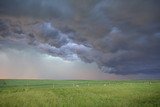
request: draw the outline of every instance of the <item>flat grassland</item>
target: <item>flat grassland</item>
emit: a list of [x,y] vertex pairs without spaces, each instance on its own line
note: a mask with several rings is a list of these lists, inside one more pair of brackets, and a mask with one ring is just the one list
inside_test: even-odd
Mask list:
[[118,81],[112,81],[102,80],[98,81],[94,80],[0,80],[0,107],[160,107],[160,80],[138,80]]

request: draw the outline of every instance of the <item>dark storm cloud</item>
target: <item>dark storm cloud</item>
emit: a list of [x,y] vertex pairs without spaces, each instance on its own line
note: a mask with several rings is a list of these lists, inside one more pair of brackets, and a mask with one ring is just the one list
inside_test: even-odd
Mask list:
[[[157,0],[136,0],[132,1],[124,0],[101,0],[87,1],[83,0],[82,2],[69,0],[64,1],[60,0],[30,0],[26,1],[20,0],[16,0],[12,3],[7,0],[0,0],[0,11],[2,16],[6,15],[7,17],[14,16],[24,16],[27,18],[25,20],[20,18],[21,21],[16,21],[12,18],[1,17],[0,24],[0,41],[11,41],[23,43],[27,44],[43,51],[44,52],[54,56],[58,56],[64,59],[69,60],[75,60],[80,59],[85,62],[90,63],[95,61],[101,70],[101,71],[106,72],[125,75],[126,74],[136,74],[140,73],[147,74],[160,74],[160,49],[159,51],[160,44],[160,13],[159,15],[160,6],[159,8],[160,2]],[[36,17],[32,21],[27,17],[32,17]],[[35,20],[40,18],[43,20],[37,20],[39,21]],[[46,20],[43,19],[44,17],[48,19]]]
[[[90,47],[79,43],[76,43],[72,38],[74,32],[70,32],[66,33],[61,32],[60,30],[55,28],[52,23],[46,22],[42,22],[31,25],[30,25],[26,28],[22,27],[21,25],[17,25],[17,26],[11,24],[15,24],[17,22],[7,22],[12,20],[1,20],[1,28],[3,29],[7,26],[8,26],[6,30],[2,30],[1,32],[0,41],[3,45],[5,41],[6,42],[9,43],[16,42],[18,45],[18,43],[27,44],[36,48],[40,49],[42,52],[50,54],[50,55],[62,57],[63,59],[70,60],[77,60],[78,58],[77,54],[79,53],[80,54],[84,52],[88,52],[90,49]],[[17,31],[15,33],[14,27],[24,29],[19,31],[15,30]],[[7,36],[2,36],[5,35],[7,31]],[[27,32],[26,30],[27,28]]]
[[1,14],[4,14],[18,16],[16,15],[20,16],[24,16],[39,17],[45,18],[46,17],[61,17],[61,18],[65,17],[69,17],[71,14],[72,16],[73,10],[69,5],[67,1],[59,0],[26,0],[28,1],[24,0],[16,0],[12,1],[8,0],[2,0],[0,1],[0,5],[1,9],[0,10]]
[[[92,11],[93,15],[95,14],[95,17],[92,18],[92,20],[96,20],[94,18],[100,23],[104,23],[110,30],[109,32],[106,32],[106,34],[102,35],[102,39],[98,41],[95,45],[95,47],[105,54],[103,59],[106,59],[99,64],[102,65],[102,69],[111,72],[119,74],[138,73],[159,73],[160,56],[159,55],[160,53],[159,48],[160,44],[160,40],[156,36],[155,38],[155,33],[160,31],[160,15],[158,11],[160,10],[159,6],[160,2],[159,2],[155,0],[150,0],[130,1],[124,0],[120,1],[116,0],[115,1],[109,0],[105,0],[97,4]],[[108,24],[110,25],[108,27],[107,24]]]

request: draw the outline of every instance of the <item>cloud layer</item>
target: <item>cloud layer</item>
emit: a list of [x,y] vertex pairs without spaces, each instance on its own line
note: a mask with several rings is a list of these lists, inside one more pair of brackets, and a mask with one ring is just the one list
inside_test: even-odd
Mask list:
[[21,0],[13,0],[12,3],[7,0],[0,0],[0,11],[1,15],[0,20],[0,44],[6,45],[10,43],[21,44],[25,45],[30,46],[46,54],[62,58],[62,59],[72,61],[79,60],[83,61],[87,63],[91,63],[95,62],[98,66],[101,71],[107,73],[111,73],[123,75],[134,74],[150,74],[160,75],[160,49],[159,51],[160,43],[160,16],[159,12],[160,8],[160,2],[156,0],[136,0],[132,1],[124,0],[95,0],[81,1],[65,0],[67,1],[59,0],[27,0],[29,1]]

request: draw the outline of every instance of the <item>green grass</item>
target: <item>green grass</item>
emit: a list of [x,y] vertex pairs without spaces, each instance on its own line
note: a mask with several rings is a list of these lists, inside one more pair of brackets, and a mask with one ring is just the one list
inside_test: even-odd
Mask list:
[[[77,80],[75,81],[71,80],[67,81],[63,80],[60,81],[56,80],[57,81],[51,80],[0,80],[0,107],[160,107],[160,81],[156,80],[150,81],[94,81],[87,81]],[[80,85],[77,88],[76,85]]]

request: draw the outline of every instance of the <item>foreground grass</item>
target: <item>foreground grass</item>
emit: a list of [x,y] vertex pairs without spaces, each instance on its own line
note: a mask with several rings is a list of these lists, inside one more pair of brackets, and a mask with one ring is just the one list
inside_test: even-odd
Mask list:
[[[30,80],[29,83],[32,86],[26,86],[26,81],[18,80],[9,80],[6,82],[7,86],[1,87],[0,90],[0,107],[160,107],[160,82],[158,81],[154,82],[154,81],[151,83],[147,81],[93,81],[36,81]],[[37,83],[42,83],[47,84],[49,85],[34,87],[34,82]],[[79,84],[79,87],[72,86],[73,82],[75,84]],[[50,83],[55,84],[54,87],[48,84]],[[62,83],[66,84],[62,87]],[[17,87],[13,87],[14,84]],[[11,87],[6,87],[8,86],[13,86]]]

